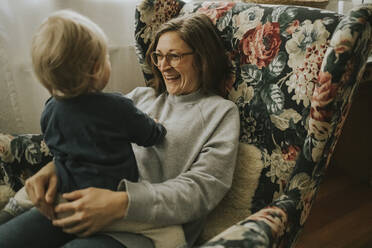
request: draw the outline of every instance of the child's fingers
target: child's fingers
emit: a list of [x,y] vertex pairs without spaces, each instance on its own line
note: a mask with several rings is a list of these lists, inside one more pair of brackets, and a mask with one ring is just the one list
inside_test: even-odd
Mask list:
[[45,203],[42,203],[38,208],[41,213],[49,219],[52,220],[55,218],[55,214],[54,211],[53,206]]
[[57,177],[51,177],[49,181],[49,183],[45,197],[46,202],[49,204],[53,204],[54,202],[55,197],[57,189]]

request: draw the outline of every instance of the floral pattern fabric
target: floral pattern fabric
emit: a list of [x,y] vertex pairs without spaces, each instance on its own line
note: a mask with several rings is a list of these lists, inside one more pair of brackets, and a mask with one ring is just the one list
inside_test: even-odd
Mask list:
[[[305,7],[278,5],[276,6],[237,2],[192,2],[186,3],[180,0],[144,0],[137,6],[135,27],[136,49],[146,81],[150,82],[153,77],[144,57],[153,35],[162,23],[179,15],[185,15],[196,12],[204,13],[211,18],[222,38],[234,69],[235,81],[226,83],[229,99],[238,105],[241,121],[240,142],[254,146],[261,154],[263,168],[249,209],[252,214],[206,243],[201,247],[289,247],[293,245],[309,214],[313,202],[330,160],[364,70],[371,42],[372,9],[363,6],[353,10],[346,16],[324,10]],[[40,135],[14,135],[0,134],[0,179],[17,191],[24,183],[24,179],[39,169],[52,158]]]
[[235,70],[235,81],[225,83],[229,94],[228,98],[236,103],[240,111],[241,123],[240,142],[255,146],[261,151],[264,168],[259,179],[258,186],[252,199],[251,210],[253,214],[214,238],[201,247],[289,247],[294,243],[308,216],[309,212],[348,113],[366,62],[370,46],[372,12],[370,8],[362,7],[354,10],[347,16],[324,10],[305,7],[280,5],[274,6],[249,3],[212,1],[185,3],[179,0],[143,0],[136,12],[136,32],[137,50],[146,80],[150,82],[153,77],[143,59],[151,39],[147,30],[155,31],[151,22],[143,20],[152,18],[154,6],[170,6],[167,10],[155,12],[157,17],[164,16],[168,18],[198,12],[209,16],[219,32]]
[[39,169],[47,163],[52,160],[52,156],[47,146],[43,140],[42,135],[17,135],[1,134],[0,132],[0,184],[7,184],[15,192],[22,188],[26,179],[31,175],[38,171]]

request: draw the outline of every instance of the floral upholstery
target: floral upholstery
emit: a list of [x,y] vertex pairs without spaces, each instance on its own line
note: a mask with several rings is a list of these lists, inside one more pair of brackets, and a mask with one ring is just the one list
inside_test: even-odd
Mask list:
[[6,184],[15,192],[19,190],[24,185],[25,179],[39,170],[45,164],[52,160],[52,156],[48,148],[43,140],[43,135],[18,135],[0,134],[0,184]]
[[[217,219],[223,219],[227,211],[240,211],[246,214],[240,221],[201,247],[288,247],[293,245],[308,216],[312,204],[331,157],[364,70],[370,47],[372,16],[372,10],[366,7],[353,10],[348,17],[332,12],[308,7],[261,5],[252,3],[211,1],[185,3],[179,0],[143,0],[136,12],[136,36],[138,54],[145,77],[148,82],[152,80],[152,74],[145,62],[144,56],[153,35],[160,23],[177,16],[197,12],[204,13],[210,17],[220,33],[235,69],[235,79],[233,83],[227,83],[228,98],[236,103],[240,111],[241,125],[239,159],[232,189],[208,219],[205,229],[213,229]],[[249,167],[257,177],[241,177],[244,170],[241,166]],[[245,210],[234,201],[234,197],[245,197]],[[212,232],[205,231],[200,241],[207,240]],[[244,184],[243,180],[257,180],[256,183]]]
[[[236,2],[195,2],[185,3],[180,0],[144,0],[137,6],[135,35],[137,52],[146,81],[151,81],[153,77],[149,66],[145,64],[144,55],[157,28],[164,22],[176,16],[197,12],[205,13],[211,18],[220,33],[235,69],[235,80],[225,85],[229,93],[228,98],[235,102],[240,110],[241,124],[240,143],[238,163],[232,189],[216,209],[209,215],[205,230],[199,241],[201,247],[289,247],[293,245],[305,222],[328,165],[364,70],[371,43],[372,10],[366,7],[355,9],[347,16],[319,9],[294,6],[278,6]],[[14,190],[18,190],[24,182],[24,178],[38,170],[43,164],[52,159],[40,135],[10,135],[0,134],[0,164],[3,181]],[[242,213],[216,229],[216,219],[223,219],[227,208]],[[245,198],[237,204],[233,198]]]

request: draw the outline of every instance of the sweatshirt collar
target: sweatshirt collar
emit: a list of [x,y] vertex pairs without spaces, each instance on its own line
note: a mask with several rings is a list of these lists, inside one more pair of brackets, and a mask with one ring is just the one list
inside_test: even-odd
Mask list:
[[174,95],[168,94],[168,98],[171,102],[180,103],[191,103],[196,101],[204,97],[204,95],[201,89],[198,89],[198,90],[189,94],[185,95]]

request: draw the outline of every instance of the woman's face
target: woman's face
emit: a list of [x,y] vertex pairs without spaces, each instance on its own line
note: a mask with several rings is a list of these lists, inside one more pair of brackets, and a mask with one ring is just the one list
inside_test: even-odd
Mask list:
[[[176,32],[172,31],[164,33],[160,37],[155,52],[158,56],[158,68],[163,77],[168,93],[174,95],[181,95],[188,94],[197,90],[200,86],[198,71],[195,65],[193,51],[179,36]],[[167,60],[167,55],[169,55]]]

